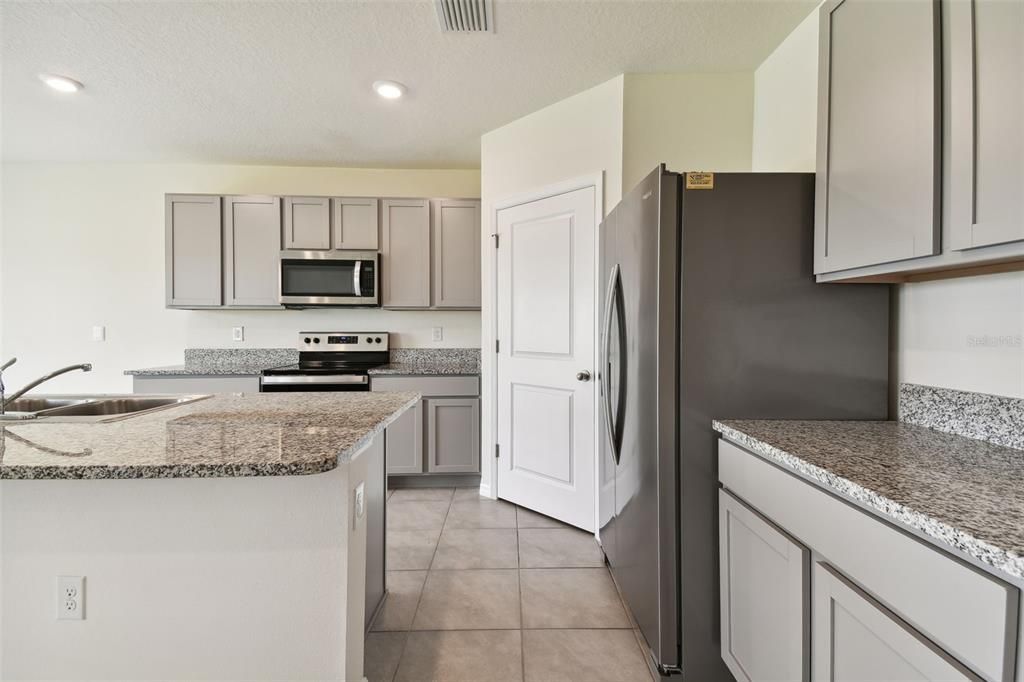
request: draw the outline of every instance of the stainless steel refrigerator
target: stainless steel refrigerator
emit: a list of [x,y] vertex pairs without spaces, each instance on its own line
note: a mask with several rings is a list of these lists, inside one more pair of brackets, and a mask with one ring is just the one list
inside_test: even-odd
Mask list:
[[884,284],[815,284],[813,274],[813,174],[717,173],[687,189],[686,177],[660,166],[625,197],[600,225],[601,272],[600,378],[602,422],[600,481],[600,541],[614,578],[659,671],[701,682],[732,679],[720,656],[719,618],[716,439],[710,423],[716,418],[883,419],[888,415],[889,290]]

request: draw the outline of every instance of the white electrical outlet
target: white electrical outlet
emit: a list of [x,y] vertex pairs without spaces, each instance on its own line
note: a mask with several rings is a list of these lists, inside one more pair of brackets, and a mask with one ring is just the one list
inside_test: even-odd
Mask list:
[[101,342],[105,340],[105,326],[102,325],[92,326],[92,337],[93,341]]
[[363,518],[365,511],[365,483],[361,482],[355,489],[353,499],[353,528],[359,520]]
[[443,340],[443,327],[432,327],[432,341],[438,342]]
[[232,327],[232,340],[236,342],[244,342],[244,327],[241,326],[237,327]]
[[56,595],[57,611],[56,616],[58,620],[85,620],[85,584],[83,576],[57,576],[56,585]]

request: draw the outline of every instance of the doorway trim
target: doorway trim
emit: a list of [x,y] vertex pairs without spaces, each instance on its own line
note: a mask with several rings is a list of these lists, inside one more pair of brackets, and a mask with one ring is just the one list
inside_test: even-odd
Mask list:
[[[497,234],[498,214],[501,210],[593,187],[595,191],[595,214],[594,281],[595,303],[598,299],[600,273],[599,268],[600,239],[599,228],[604,218],[604,182],[605,172],[601,170],[508,196],[495,202],[491,210],[492,243]],[[499,408],[497,358],[489,383],[492,399],[491,409],[489,414],[491,439],[482,455],[492,457],[498,443],[498,416]],[[599,488],[600,404],[600,388],[594,391],[594,441],[595,445],[594,460],[594,511],[595,530],[599,528],[598,519]],[[491,338],[498,340],[498,313],[499,309],[498,280],[498,248],[490,248],[491,274],[490,280],[491,294],[490,306],[493,312],[490,321]],[[488,487],[489,497],[498,499],[498,464],[492,461],[489,477],[481,479],[482,495],[484,486]],[[595,356],[592,361],[594,375],[597,376],[597,359],[598,349],[595,345]],[[597,328],[600,324],[599,311],[595,309],[595,328],[593,332],[596,338]],[[483,352],[492,352],[489,347]]]

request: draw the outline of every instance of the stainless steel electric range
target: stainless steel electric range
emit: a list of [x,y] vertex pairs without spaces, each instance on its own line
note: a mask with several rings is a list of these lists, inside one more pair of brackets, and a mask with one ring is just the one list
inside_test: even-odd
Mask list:
[[389,334],[385,332],[300,332],[298,341],[299,363],[292,365],[262,370],[260,392],[339,391],[369,391],[369,369],[389,363]]

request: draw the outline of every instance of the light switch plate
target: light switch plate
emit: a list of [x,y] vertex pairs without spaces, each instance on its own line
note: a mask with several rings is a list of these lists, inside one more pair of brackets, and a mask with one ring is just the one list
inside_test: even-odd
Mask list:
[[244,342],[244,327],[241,326],[237,327],[232,327],[232,340],[236,342]]
[[105,340],[105,326],[101,325],[97,325],[92,327],[92,337],[93,341],[101,342]]
[[438,326],[432,328],[432,341],[438,342],[443,340],[443,328]]

